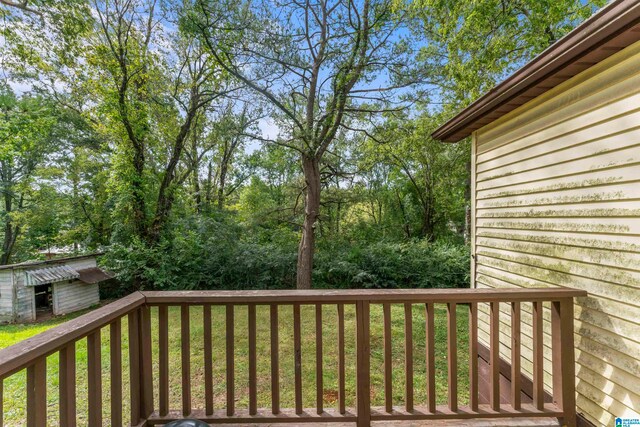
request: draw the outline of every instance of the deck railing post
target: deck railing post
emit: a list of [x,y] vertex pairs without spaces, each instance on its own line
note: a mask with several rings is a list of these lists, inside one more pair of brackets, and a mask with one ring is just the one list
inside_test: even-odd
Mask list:
[[552,343],[553,385],[553,401],[563,413],[562,425],[572,427],[576,426],[575,380],[574,330],[573,325],[574,317],[573,298],[564,298],[560,300],[552,302],[551,307]]
[[370,303],[366,300],[356,302],[357,352],[357,427],[370,427],[371,410],[370,403],[370,308]]

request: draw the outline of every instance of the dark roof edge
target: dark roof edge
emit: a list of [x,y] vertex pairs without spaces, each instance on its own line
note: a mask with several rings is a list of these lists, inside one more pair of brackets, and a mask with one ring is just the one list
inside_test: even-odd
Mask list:
[[0,266],[0,270],[11,269],[29,268],[35,266],[46,264],[57,264],[69,261],[86,258],[95,257],[99,256],[104,255],[104,252],[97,252],[95,253],[85,254],[81,255],[59,258],[49,260],[33,261],[27,261],[20,263]]
[[550,76],[587,53],[640,22],[640,2],[636,0],[616,0],[601,9],[577,27],[537,56],[532,60],[471,104],[432,133],[432,137],[438,140],[450,142],[456,142],[472,133],[472,130],[465,129],[486,114],[505,104],[526,90],[534,86],[541,80]]

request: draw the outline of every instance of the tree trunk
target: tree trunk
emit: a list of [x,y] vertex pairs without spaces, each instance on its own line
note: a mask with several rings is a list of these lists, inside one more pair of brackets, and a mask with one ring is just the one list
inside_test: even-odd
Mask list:
[[198,173],[198,169],[197,165],[194,169],[192,178],[193,182],[194,200],[196,211],[199,215],[202,211],[202,203],[201,190]]
[[425,194],[423,198],[424,202],[423,207],[423,214],[421,232],[421,236],[426,239],[430,242],[434,240],[435,222],[435,217],[433,194],[431,191],[430,187],[427,187]]
[[10,259],[12,250],[13,234],[13,228],[11,222],[9,218],[7,218],[5,225],[3,245],[2,248],[2,254],[0,254],[0,265],[5,265],[9,264]]
[[[4,195],[6,221],[4,229],[4,236],[2,248],[2,252],[0,255],[0,265],[6,265],[10,264],[12,253],[20,230],[20,226],[13,226],[11,218],[11,214],[13,209],[13,199],[8,188]],[[21,197],[20,208],[22,204],[22,199]]]
[[429,207],[425,207],[423,215],[423,221],[421,230],[421,234],[423,238],[430,242],[434,240],[434,227],[433,210]]
[[315,247],[315,226],[319,215],[320,201],[320,171],[318,159],[314,157],[303,155],[302,159],[303,171],[306,185],[305,200],[305,212],[301,238],[298,251],[297,272],[297,289],[310,289],[312,285],[312,278],[313,262]]
[[184,148],[186,139],[190,131],[193,120],[196,114],[196,110],[193,106],[196,102],[192,100],[184,122],[181,127],[176,137],[170,159],[165,169],[164,175],[158,193],[156,212],[148,236],[148,243],[157,243],[160,239],[161,234],[167,222],[175,199],[173,184],[175,179],[175,172],[182,155]]
[[222,210],[224,208],[225,198],[225,187],[228,170],[228,164],[226,158],[224,158],[220,166],[220,173],[218,187],[217,203],[218,209]]
[[208,162],[207,179],[205,187],[205,204],[207,211],[211,209],[212,191],[213,173],[212,162],[210,161]]

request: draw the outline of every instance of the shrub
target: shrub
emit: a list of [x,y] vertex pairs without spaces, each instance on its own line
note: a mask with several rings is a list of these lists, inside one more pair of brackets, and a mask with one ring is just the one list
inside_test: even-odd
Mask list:
[[[263,289],[294,288],[296,275],[297,236],[286,229],[267,236],[220,219],[186,219],[175,226],[157,246],[150,248],[138,240],[126,246],[113,244],[104,259],[105,266],[116,273],[121,283],[120,293],[126,293],[135,288],[164,290],[193,289]],[[469,277],[469,251],[465,246],[444,242],[429,243],[423,239],[403,243],[381,242],[370,244],[357,244],[341,241],[322,241],[317,250],[313,277],[315,288],[438,288],[467,287]]]
[[314,273],[315,283],[323,287],[394,288],[436,288],[467,287],[469,282],[469,250],[465,246],[439,242],[429,243],[425,239],[403,243],[378,242],[364,247],[353,246],[336,253],[339,249],[319,250]]

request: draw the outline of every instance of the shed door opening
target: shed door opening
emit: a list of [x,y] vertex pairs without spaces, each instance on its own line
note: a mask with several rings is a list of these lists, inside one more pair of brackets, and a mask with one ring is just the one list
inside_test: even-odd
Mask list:
[[36,312],[36,319],[42,315],[50,315],[52,308],[52,284],[43,284],[34,287],[34,292]]

